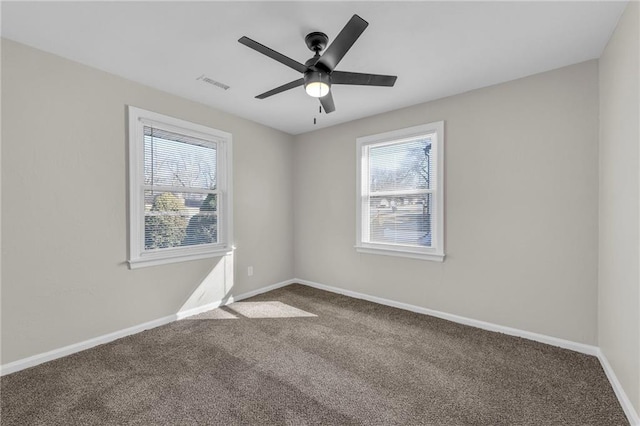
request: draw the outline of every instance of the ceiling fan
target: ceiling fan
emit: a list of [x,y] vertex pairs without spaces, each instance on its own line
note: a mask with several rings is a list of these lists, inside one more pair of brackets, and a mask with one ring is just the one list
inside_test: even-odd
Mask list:
[[[296,87],[304,86],[306,91],[310,96],[319,98],[322,107],[327,114],[336,110],[330,88],[332,84],[381,86],[392,87],[395,83],[397,76],[370,74],[340,71],[334,70],[337,65],[367,27],[369,23],[357,15],[353,16],[325,51],[328,41],[328,36],[321,32],[311,32],[305,38],[306,46],[316,54],[303,64],[269,48],[245,36],[242,37],[237,41],[303,74],[303,77],[256,96],[260,100]],[[320,54],[324,49],[324,53]]]

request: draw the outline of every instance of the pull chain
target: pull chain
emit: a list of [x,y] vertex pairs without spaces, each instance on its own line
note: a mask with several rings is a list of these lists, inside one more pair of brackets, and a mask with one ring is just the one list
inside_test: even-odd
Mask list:
[[[319,108],[319,113],[322,114],[322,105],[320,105]],[[314,118],[314,125],[318,124],[317,123],[317,121],[315,117]]]

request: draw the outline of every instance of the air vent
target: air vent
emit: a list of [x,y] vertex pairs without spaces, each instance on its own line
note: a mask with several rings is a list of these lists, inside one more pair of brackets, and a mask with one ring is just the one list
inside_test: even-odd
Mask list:
[[220,88],[224,90],[229,90],[230,86],[214,80],[204,75],[202,75],[196,79]]

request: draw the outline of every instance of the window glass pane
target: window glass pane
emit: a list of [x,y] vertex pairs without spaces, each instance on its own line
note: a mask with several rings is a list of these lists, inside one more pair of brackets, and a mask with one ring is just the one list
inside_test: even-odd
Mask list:
[[147,190],[145,194],[145,250],[218,243],[218,217],[217,194],[212,194],[169,192],[160,192]]
[[202,140],[192,137],[145,126],[144,131],[144,181],[145,185],[187,187],[205,189],[215,189],[217,167],[216,148]]
[[388,145],[372,146],[369,150],[369,163],[370,171],[369,182],[371,191],[391,191],[417,189],[431,189],[433,184],[431,177],[432,173],[431,137],[427,136],[406,142]]
[[376,243],[395,244],[424,247],[432,247],[431,218],[433,206],[432,194],[421,194],[419,195],[386,197],[374,196],[370,197],[369,208],[370,242]]

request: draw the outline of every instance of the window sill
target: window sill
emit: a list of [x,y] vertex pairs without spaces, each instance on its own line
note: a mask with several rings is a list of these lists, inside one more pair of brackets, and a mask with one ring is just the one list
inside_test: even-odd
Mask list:
[[169,256],[166,252],[159,255],[157,253],[146,255],[133,259],[128,260],[129,269],[136,269],[144,267],[155,266],[174,263],[211,258],[216,257],[220,257],[231,254],[236,247],[230,248],[232,249],[225,248],[212,251],[200,252],[184,253],[180,254],[172,253]]
[[411,251],[413,250],[400,249],[385,247],[375,247],[359,245],[355,246],[357,252],[367,254],[403,257],[407,258],[432,261],[439,262],[443,262],[445,257],[444,253],[431,252]]

